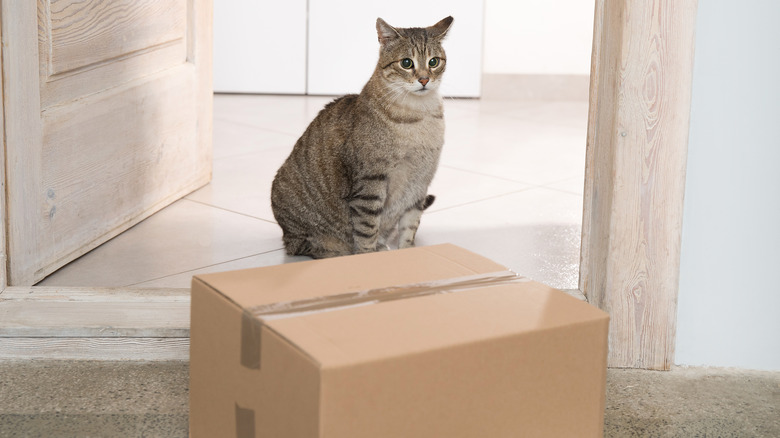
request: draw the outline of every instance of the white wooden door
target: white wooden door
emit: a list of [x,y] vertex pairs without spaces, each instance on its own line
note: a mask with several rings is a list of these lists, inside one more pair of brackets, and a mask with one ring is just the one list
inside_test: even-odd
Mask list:
[[211,0],[0,0],[1,10],[3,95],[6,185],[4,209],[6,232],[8,285],[31,284],[210,180],[211,169]]

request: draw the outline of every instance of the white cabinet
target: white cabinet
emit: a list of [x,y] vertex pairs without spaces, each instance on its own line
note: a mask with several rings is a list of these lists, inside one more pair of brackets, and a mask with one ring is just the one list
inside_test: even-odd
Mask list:
[[214,22],[213,69],[214,91],[219,92],[300,94],[306,92],[306,23],[307,17],[306,0],[288,0],[276,2],[265,0],[216,0],[214,4]]
[[483,1],[428,0],[423,3],[416,0],[370,1],[351,0],[309,0],[309,35],[308,94],[339,94],[359,92],[374,70],[379,50],[375,26],[376,17],[381,17],[394,27],[428,27],[451,14],[455,20],[443,44],[447,54],[447,69],[441,91],[445,96],[478,97],[481,89]]
[[424,27],[432,25],[450,14],[456,19],[444,43],[448,61],[442,91],[445,96],[478,97],[481,92],[483,23],[484,0],[428,0],[424,4],[411,0],[396,0],[389,2],[370,0],[307,0],[295,0],[280,2],[238,0],[221,0],[215,2],[214,47],[214,91],[232,92],[313,94],[336,95],[359,92],[372,73],[377,59],[379,46],[374,24],[379,16],[395,27]]

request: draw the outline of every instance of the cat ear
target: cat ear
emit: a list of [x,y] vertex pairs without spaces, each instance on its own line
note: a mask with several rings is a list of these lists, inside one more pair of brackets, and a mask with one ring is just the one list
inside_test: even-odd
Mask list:
[[400,37],[400,35],[396,29],[391,26],[382,19],[377,17],[376,26],[378,35],[378,39],[381,45],[386,45],[387,43]]
[[448,16],[429,28],[427,30],[433,38],[442,39],[445,37],[454,20],[452,16]]

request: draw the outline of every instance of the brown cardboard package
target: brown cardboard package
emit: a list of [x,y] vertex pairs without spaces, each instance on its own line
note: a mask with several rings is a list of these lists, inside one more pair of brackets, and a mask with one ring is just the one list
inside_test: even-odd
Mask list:
[[192,281],[190,433],[192,437],[331,438],[438,438],[597,437],[602,435],[605,394],[608,315],[564,293],[514,275],[496,263],[454,245],[440,245],[197,276]]

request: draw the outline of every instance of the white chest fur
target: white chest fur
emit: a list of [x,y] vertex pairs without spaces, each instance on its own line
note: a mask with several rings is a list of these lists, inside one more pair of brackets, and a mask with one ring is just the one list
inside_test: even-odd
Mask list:
[[421,120],[413,123],[400,124],[396,126],[396,139],[394,146],[394,160],[388,172],[388,192],[383,216],[389,219],[396,219],[407,209],[426,196],[428,187],[435,174],[444,140],[444,121],[441,117],[427,116]]

